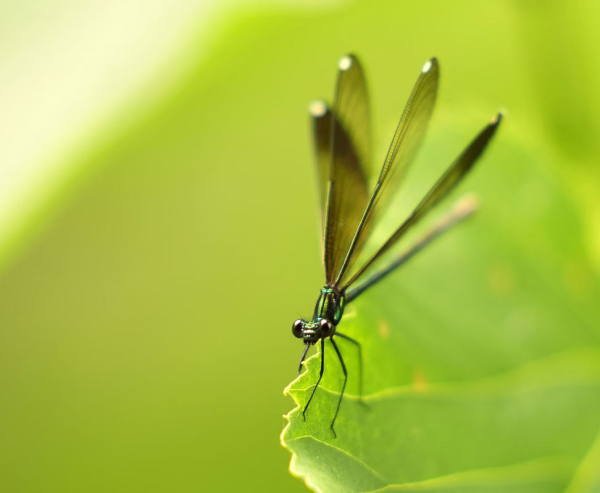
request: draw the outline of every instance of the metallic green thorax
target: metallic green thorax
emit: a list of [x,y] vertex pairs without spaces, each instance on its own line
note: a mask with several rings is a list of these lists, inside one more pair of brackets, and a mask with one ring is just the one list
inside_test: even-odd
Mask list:
[[312,320],[308,321],[301,319],[295,321],[292,329],[295,336],[303,339],[306,344],[315,344],[318,340],[333,336],[336,328],[342,317],[345,303],[345,296],[335,288],[327,286],[321,289],[319,297],[316,304]]
[[345,298],[343,294],[331,287],[326,286],[321,289],[319,297],[316,304],[313,316],[313,322],[318,322],[322,319],[327,319],[336,327],[342,318],[345,302]]

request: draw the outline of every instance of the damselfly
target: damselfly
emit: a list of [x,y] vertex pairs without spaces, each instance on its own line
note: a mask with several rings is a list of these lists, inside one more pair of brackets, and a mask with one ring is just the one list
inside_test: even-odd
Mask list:
[[[498,113],[457,158],[411,213],[363,265],[355,267],[355,261],[365,245],[374,225],[402,180],[424,137],[435,102],[439,77],[439,66],[436,58],[429,59],[424,65],[409,98],[394,135],[380,173],[371,191],[369,185],[374,172],[371,163],[371,132],[370,107],[364,71],[356,55],[346,55],[340,61],[333,103],[331,107],[321,100],[310,105],[322,217],[323,259],[326,283],[321,291],[311,320],[297,319],[292,326],[293,335],[304,340],[305,346],[300,362],[299,371],[310,347],[320,341],[321,356],[319,377],[303,410],[303,419],[324,374],[325,339],[329,339],[339,359],[344,375],[344,381],[330,427],[335,435],[334,425],[338,415],[348,377],[347,369],[335,339],[339,337],[358,347],[359,363],[359,393],[362,398],[362,357],[359,342],[337,331],[346,305],[401,265],[443,232],[471,214],[476,205],[469,201],[460,203],[401,255],[392,256],[387,264],[372,273],[370,268],[414,225],[461,181],[481,155],[498,128],[502,115]],[[364,280],[366,272],[372,274]]]

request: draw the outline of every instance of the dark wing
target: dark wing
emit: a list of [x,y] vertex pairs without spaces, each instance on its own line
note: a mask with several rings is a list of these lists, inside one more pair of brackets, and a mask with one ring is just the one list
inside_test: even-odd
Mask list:
[[344,289],[348,287],[362,275],[366,270],[375,261],[405,234],[407,230],[419,220],[453,189],[465,176],[482,154],[495,133],[500,123],[502,115],[498,113],[469,145],[447,170],[421,201],[413,212],[369,260],[366,264],[359,269],[345,285]]
[[362,66],[356,56],[350,54],[343,57],[338,64],[339,71],[334,104],[334,111],[349,137],[359,158],[359,164],[368,182],[372,176],[372,166],[371,145],[372,135],[370,102],[366,80]]
[[324,225],[324,217],[328,193],[329,181],[331,170],[331,137],[333,121],[333,115],[330,109],[324,101],[315,101],[310,105],[309,110],[312,122],[313,140],[315,154],[316,172],[318,184],[319,200],[321,212],[321,220]]
[[[361,65],[353,55],[347,55],[340,60],[333,109],[328,112],[331,125],[331,151],[329,163],[329,176],[327,188],[321,184],[322,193],[328,193],[325,202],[324,247],[323,252],[327,285],[333,283],[349,248],[368,201],[369,195],[368,185],[370,154],[370,126],[369,106],[365,78]],[[320,136],[314,139],[322,149],[326,141],[325,130],[321,130]],[[321,166],[321,176],[327,173],[325,166]]]
[[437,91],[439,76],[439,67],[437,59],[433,58],[425,63],[409,98],[402,116],[397,127],[377,183],[359,224],[355,235],[350,243],[346,256],[337,274],[335,281],[336,286],[342,285],[344,279],[368,237],[371,227],[385,208],[390,198],[399,185],[423,140],[434,107]]

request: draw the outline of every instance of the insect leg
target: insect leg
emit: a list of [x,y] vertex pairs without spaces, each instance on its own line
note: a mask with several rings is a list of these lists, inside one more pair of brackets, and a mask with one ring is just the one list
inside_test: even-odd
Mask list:
[[323,375],[324,371],[324,339],[321,339],[321,364],[320,375],[318,380],[304,409],[302,414],[303,414],[304,421],[306,421],[306,417],[305,415],[308,408],[312,400],[317,388],[319,385]]
[[336,411],[333,419],[330,426],[335,438],[337,435],[334,429],[334,425],[337,418],[343,397],[344,392],[347,382],[348,377],[347,370],[340,351],[332,336],[330,339],[333,346],[337,354],[343,370],[344,376],[344,381],[341,392]]
[[300,374],[302,369],[302,364],[304,360],[311,344],[307,343],[305,348],[302,354],[302,356],[299,363],[298,374]]
[[361,344],[356,340],[348,336],[338,332],[336,332],[334,336],[338,336],[350,342],[356,346],[358,352],[359,362],[359,399],[361,403],[366,406],[362,398],[363,396],[363,362]]

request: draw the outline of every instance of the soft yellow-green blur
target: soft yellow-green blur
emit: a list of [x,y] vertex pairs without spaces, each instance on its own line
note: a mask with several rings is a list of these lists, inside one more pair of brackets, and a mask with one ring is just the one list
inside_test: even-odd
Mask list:
[[281,391],[295,375],[302,345],[290,335],[293,319],[309,315],[322,282],[312,156],[308,131],[307,103],[332,94],[337,59],[346,52],[357,52],[366,67],[373,100],[377,150],[381,156],[421,64],[433,54],[441,61],[441,89],[432,129],[449,128],[457,119],[462,143],[500,107],[508,111],[502,131],[541,152],[549,175],[577,205],[589,259],[596,271],[573,274],[596,280],[600,263],[599,135],[600,39],[597,33],[600,3],[580,0],[474,2],[470,0],[256,3],[233,4],[168,2],[94,2],[86,9],[61,1],[8,5],[0,21],[0,99],[11,112],[0,112],[0,188],[0,374],[0,490],[8,492],[140,492],[305,491],[305,487],[288,473],[289,454],[278,443],[285,415],[294,405]]

